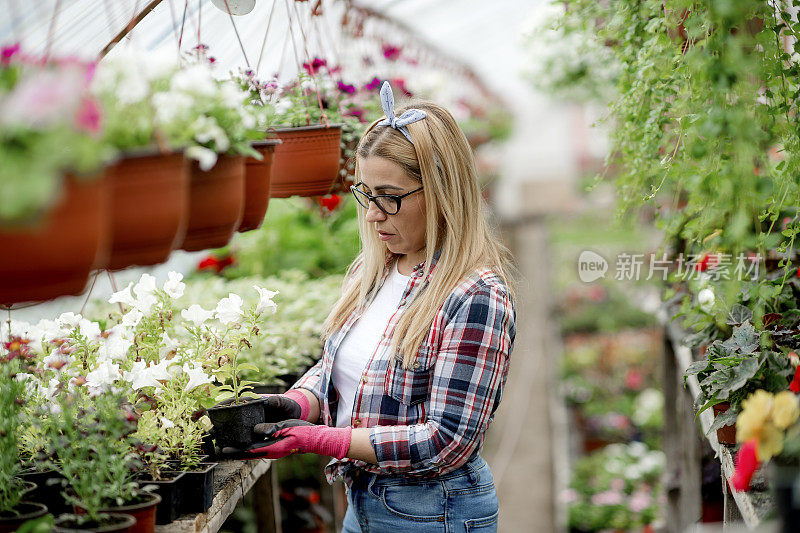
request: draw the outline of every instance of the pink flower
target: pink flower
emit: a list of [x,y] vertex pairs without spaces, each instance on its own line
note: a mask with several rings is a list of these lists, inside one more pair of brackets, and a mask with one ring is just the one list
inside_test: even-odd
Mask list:
[[2,65],[9,65],[12,59],[20,50],[20,44],[16,42],[16,44],[4,47],[0,51],[0,61]]
[[307,71],[309,75],[313,75],[317,74],[322,67],[327,66],[327,61],[324,59],[315,57],[311,62],[307,62],[303,63],[303,68]]
[[642,374],[638,370],[634,369],[628,369],[625,376],[625,385],[628,389],[633,390],[638,390],[642,387],[644,380]]
[[618,505],[622,503],[623,499],[622,493],[611,490],[595,494],[591,498],[591,503],[594,505]]
[[625,487],[625,481],[620,478],[616,478],[611,481],[609,485],[612,490],[615,491],[622,491]]
[[100,107],[96,101],[90,97],[86,97],[83,101],[75,117],[75,126],[78,130],[92,134],[96,134],[100,132],[102,119],[102,112]]
[[384,45],[382,51],[383,49],[383,54],[386,59],[392,61],[399,59],[401,51],[401,48],[391,45]]
[[348,94],[353,94],[357,91],[354,85],[346,84],[342,81],[338,81],[337,84],[338,89],[343,93]]
[[374,90],[378,90],[381,85],[381,80],[377,77],[373,77],[373,79],[368,83],[363,86],[364,90],[372,91]]
[[628,502],[628,506],[631,511],[635,513],[638,513],[644,510],[650,506],[652,502],[652,498],[648,493],[641,491],[636,491],[630,498]]
[[757,457],[757,439],[751,439],[742,444],[737,454],[734,474],[730,481],[735,491],[747,491],[750,485],[751,479],[758,467],[759,463]]

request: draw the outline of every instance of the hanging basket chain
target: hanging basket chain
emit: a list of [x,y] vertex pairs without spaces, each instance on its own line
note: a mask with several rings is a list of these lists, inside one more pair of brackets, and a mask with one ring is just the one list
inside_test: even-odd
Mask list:
[[[292,18],[291,11],[289,5],[288,0],[284,0],[285,5],[287,14],[289,30],[290,30],[288,36],[291,40],[292,46],[297,67],[299,73],[302,69],[302,65],[298,53],[294,35],[293,23]],[[307,120],[307,124],[311,122],[311,117],[310,113],[306,109]],[[299,88],[302,90],[302,87]]]
[[270,9],[268,20],[264,34],[264,36],[259,54],[258,61],[256,65],[255,74],[257,75],[260,68],[261,63],[267,40],[268,33],[270,29],[277,0],[274,0]]
[[234,20],[229,7],[228,0],[224,0],[226,9],[228,13],[229,18],[233,27],[235,34],[244,58],[246,64],[249,70],[251,68],[245,49]]
[[48,32],[46,47],[44,55],[44,62],[46,62],[49,58],[52,45],[53,44],[55,28],[61,4],[61,0],[56,0],[53,13],[49,27]]
[[[310,63],[311,59],[308,47],[308,40],[301,21],[301,16],[298,11],[297,2],[295,2],[294,5],[295,13],[297,18],[299,30],[301,34],[306,60]],[[330,127],[328,119],[323,106],[319,89],[317,78],[314,73],[313,67],[310,72],[316,95],[319,108],[326,127]],[[313,12],[310,12],[309,19],[313,16]]]

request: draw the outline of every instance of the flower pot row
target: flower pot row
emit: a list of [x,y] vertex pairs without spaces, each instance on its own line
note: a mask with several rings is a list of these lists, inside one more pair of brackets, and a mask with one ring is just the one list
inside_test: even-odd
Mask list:
[[[151,486],[152,490],[136,501],[119,506],[105,508],[100,511],[109,515],[109,524],[80,525],[74,517],[86,514],[82,508],[68,505],[63,498],[63,477],[53,471],[32,471],[23,476],[25,480],[36,479],[38,483],[26,482],[32,486],[14,516],[0,516],[0,533],[13,532],[25,521],[41,517],[49,512],[57,516],[67,514],[73,518],[58,519],[55,531],[95,531],[101,529],[105,531],[123,531],[133,533],[154,533],[156,525],[168,524],[183,514],[203,513],[209,509],[213,501],[214,473],[218,462],[202,462],[195,469],[186,471],[172,470],[164,471],[161,479],[154,480],[146,474],[139,474],[138,481],[140,486]],[[120,514],[134,520],[119,519]]]
[[65,176],[62,196],[35,225],[0,228],[0,248],[6,252],[0,266],[0,306],[83,293],[91,272],[96,269],[118,270],[133,265],[152,265],[165,261],[174,249],[193,251],[225,246],[236,232],[257,229],[263,221],[270,197],[286,197],[296,194],[311,196],[327,193],[338,176],[341,128],[319,126],[276,131],[278,139],[254,143],[254,148],[264,156],[262,160],[237,156],[220,155],[215,166],[206,172],[179,153],[142,152],[128,155],[107,168],[99,179],[83,180],[75,176]]

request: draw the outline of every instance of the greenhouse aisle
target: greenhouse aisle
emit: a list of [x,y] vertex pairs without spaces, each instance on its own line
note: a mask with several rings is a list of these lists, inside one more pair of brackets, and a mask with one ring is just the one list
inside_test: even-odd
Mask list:
[[553,503],[553,472],[554,456],[552,448],[549,409],[550,366],[546,356],[553,353],[554,329],[549,317],[550,295],[546,243],[547,239],[545,221],[540,217],[535,217],[522,223],[506,227],[505,234],[517,262],[521,279],[517,287],[517,333],[509,376],[502,403],[488,434],[484,455],[492,468],[500,502],[500,532],[553,532],[555,521]]

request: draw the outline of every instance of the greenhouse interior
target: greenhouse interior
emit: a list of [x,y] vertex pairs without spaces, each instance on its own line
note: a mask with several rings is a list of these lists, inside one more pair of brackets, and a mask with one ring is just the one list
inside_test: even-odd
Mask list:
[[794,246],[800,227],[800,2],[784,0],[172,0],[0,0],[0,511],[0,532],[277,533],[441,532],[574,533],[800,532],[800,256]]

